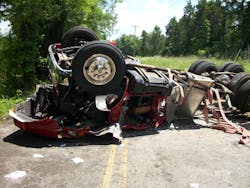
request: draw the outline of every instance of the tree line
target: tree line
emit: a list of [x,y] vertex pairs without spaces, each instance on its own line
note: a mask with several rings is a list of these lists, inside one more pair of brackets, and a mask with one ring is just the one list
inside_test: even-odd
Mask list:
[[184,56],[188,55],[211,56],[222,58],[234,58],[239,51],[242,51],[241,55],[246,57],[250,50],[250,1],[240,0],[213,0],[209,1],[205,0],[200,0],[197,5],[192,5],[191,1],[188,1],[184,9],[183,15],[178,21],[175,17],[171,18],[165,28],[165,33],[157,26],[155,26],[152,32],[142,31],[141,36],[137,37],[134,35],[123,35],[115,41],[124,53],[132,55],[136,52],[136,55],[143,56],[152,56],[156,55],[169,56]]
[[[11,0],[2,0],[0,3],[0,21],[5,20],[10,21],[11,29],[7,35],[0,36],[0,96],[13,96],[20,90],[24,91],[29,90],[39,81],[43,81],[48,77],[46,55],[47,57],[47,48],[49,44],[61,41],[63,33],[73,26],[82,25],[91,28],[96,32],[100,39],[105,39],[111,33],[112,29],[116,22],[116,16],[114,12],[115,5],[123,0],[48,0],[27,0],[23,1]],[[250,39],[250,2],[245,0],[199,0],[197,5],[192,5],[190,0],[185,7],[183,16],[178,20],[174,17],[167,23],[164,31],[158,26],[154,27],[153,31],[149,32],[143,31],[140,37],[125,34],[116,40],[118,47],[122,50],[124,54],[143,56],[153,56],[157,55],[168,56],[177,56],[194,55],[224,57],[234,57],[239,50],[245,51],[249,51]]]

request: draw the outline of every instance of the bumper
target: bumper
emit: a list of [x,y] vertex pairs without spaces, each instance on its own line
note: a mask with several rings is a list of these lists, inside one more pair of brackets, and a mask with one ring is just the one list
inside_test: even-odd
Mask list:
[[27,100],[14,106],[14,108],[10,110],[9,109],[9,114],[13,119],[15,125],[21,129],[27,132],[41,136],[44,136],[50,138],[79,138],[86,134],[89,130],[88,128],[84,128],[80,127],[81,128],[73,127],[68,127],[61,125],[59,127],[59,125],[56,119],[49,118],[41,119],[36,119],[31,116],[31,101],[32,100],[28,99]]
[[89,126],[82,127],[59,125],[56,119],[44,118],[46,119],[38,119],[32,118],[30,111],[31,107],[31,103],[30,99],[27,99],[27,100],[23,102],[16,105],[13,109],[9,110],[9,115],[13,118],[14,124],[22,130],[37,135],[50,138],[80,138],[87,134],[92,134],[96,136],[102,136],[106,134],[112,134],[114,138],[120,141],[122,140],[121,133],[122,131],[120,125],[117,123],[94,131],[90,130]]

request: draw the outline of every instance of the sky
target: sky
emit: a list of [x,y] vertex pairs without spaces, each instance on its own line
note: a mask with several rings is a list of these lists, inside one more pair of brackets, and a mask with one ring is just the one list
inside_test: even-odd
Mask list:
[[0,23],[0,33],[7,33],[9,30],[9,22],[7,21],[3,21],[1,22]]
[[[115,39],[119,37],[123,34],[135,34],[135,25],[136,27],[136,36],[140,36],[143,30],[150,32],[152,31],[155,25],[159,26],[164,33],[165,31],[165,27],[168,23],[171,18],[175,16],[178,19],[182,17],[184,8],[187,4],[187,0],[123,0],[123,2],[116,5],[115,13],[117,14],[117,23],[114,29],[114,32],[110,38],[111,39]],[[197,4],[197,0],[191,0],[193,5]]]
[[[165,32],[165,27],[168,23],[170,19],[174,16],[178,19],[182,17],[184,8],[187,4],[187,0],[123,0],[123,2],[116,5],[115,12],[117,15],[117,23],[114,29],[113,34],[107,39],[115,39],[119,37],[123,34],[135,34],[135,25],[136,27],[136,36],[140,36],[143,30],[150,32],[152,31],[155,25],[157,25],[161,28],[162,32]],[[0,33],[4,33],[8,31],[8,22],[0,22]],[[197,0],[191,0],[193,5],[197,4]]]

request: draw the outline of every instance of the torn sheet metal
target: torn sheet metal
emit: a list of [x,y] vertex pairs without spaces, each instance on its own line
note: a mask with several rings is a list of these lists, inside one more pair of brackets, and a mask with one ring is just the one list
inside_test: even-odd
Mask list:
[[96,131],[89,131],[89,133],[94,135],[97,136],[101,136],[105,135],[109,133],[113,135],[113,137],[117,139],[121,142],[122,141],[122,137],[121,135],[122,131],[121,127],[119,123],[116,123],[112,125]]

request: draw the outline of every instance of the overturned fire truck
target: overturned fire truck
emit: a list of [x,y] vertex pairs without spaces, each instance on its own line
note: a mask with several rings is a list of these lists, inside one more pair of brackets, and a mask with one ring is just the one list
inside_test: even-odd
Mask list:
[[25,131],[39,135],[54,138],[78,138],[88,134],[99,136],[110,133],[118,140],[122,140],[121,133],[123,129],[131,129],[140,130],[152,126],[157,127],[165,124],[169,124],[176,118],[193,118],[198,110],[202,110],[205,121],[209,124],[210,116],[217,120],[216,124],[211,124],[211,126],[231,133],[236,132],[242,135],[240,142],[245,144],[250,140],[246,130],[228,120],[224,113],[221,100],[226,100],[229,107],[232,105],[242,111],[250,111],[250,75],[244,73],[241,66],[233,63],[224,63],[218,70],[214,64],[203,60],[198,60],[191,65],[188,72],[166,68],[156,67],[142,64],[134,57],[126,56],[114,45],[108,42],[100,41],[92,30],[82,27],[74,27],[64,34],[62,43],[50,45],[48,49],[48,66],[51,83],[37,85],[35,93],[25,101],[14,106],[8,113],[13,117],[15,125]]

